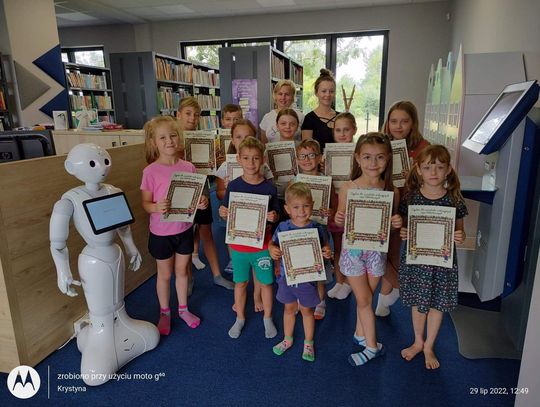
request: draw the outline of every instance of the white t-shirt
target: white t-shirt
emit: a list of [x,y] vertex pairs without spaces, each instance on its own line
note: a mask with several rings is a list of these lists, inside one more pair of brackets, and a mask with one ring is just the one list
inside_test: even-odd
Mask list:
[[[274,109],[264,115],[262,121],[261,119],[260,128],[265,131],[268,142],[272,142],[279,141],[280,136],[276,124],[276,122],[278,111]],[[297,131],[295,135],[295,139],[301,140],[301,126],[303,122],[304,118],[304,114],[300,111],[295,108],[294,109],[298,116],[299,120],[299,125]]]
[[[220,178],[224,180],[227,175],[227,162],[223,162],[215,173],[215,176]],[[272,179],[273,175],[269,167],[265,162],[261,168],[261,172],[263,175],[265,179]]]

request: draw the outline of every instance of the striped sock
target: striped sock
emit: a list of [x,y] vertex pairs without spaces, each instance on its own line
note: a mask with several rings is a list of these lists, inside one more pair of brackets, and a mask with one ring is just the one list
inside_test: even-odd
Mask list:
[[363,351],[356,353],[351,354],[348,359],[349,363],[353,366],[360,366],[365,364],[371,360],[375,358],[384,354],[385,349],[382,344],[378,343],[377,348],[367,347]]

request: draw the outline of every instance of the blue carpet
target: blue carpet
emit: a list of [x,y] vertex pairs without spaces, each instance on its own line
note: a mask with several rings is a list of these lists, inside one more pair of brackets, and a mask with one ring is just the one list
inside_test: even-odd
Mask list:
[[[401,358],[400,350],[410,344],[413,338],[409,310],[398,301],[393,307],[390,317],[377,319],[378,338],[387,348],[387,354],[363,367],[353,368],[347,362],[348,355],[357,349],[351,340],[355,324],[355,302],[352,296],[342,301],[329,299],[326,319],[317,322],[315,339],[316,361],[312,364],[301,359],[303,335],[299,316],[295,332],[296,342],[291,350],[280,357],[274,355],[271,348],[282,338],[282,306],[275,301],[274,318],[280,334],[275,339],[265,339],[261,314],[254,314],[252,298],[248,297],[247,323],[239,340],[230,339],[226,333],[236,318],[231,308],[233,301],[232,292],[213,285],[210,272],[205,270],[195,272],[195,287],[189,306],[202,320],[201,326],[193,330],[174,317],[171,335],[163,338],[156,349],[132,361],[119,372],[125,376],[98,387],[85,386],[81,379],[69,379],[69,374],[78,374],[80,367],[80,356],[74,340],[36,366],[43,383],[37,395],[30,400],[17,400],[8,391],[5,384],[0,385],[0,405],[67,405],[130,406],[141,405],[164,406],[387,406],[513,406],[514,396],[472,394],[474,389],[509,388],[517,385],[520,361],[493,359],[468,360],[459,355],[456,334],[450,317],[445,315],[436,348],[442,367],[435,371],[426,371],[422,355],[408,363]],[[126,309],[132,317],[157,322],[158,308],[154,276],[126,298]],[[226,250],[218,247],[223,268],[227,260]],[[80,386],[79,393],[65,392],[67,386]],[[214,237],[219,241],[224,228],[216,228]],[[6,383],[7,374],[0,374],[0,381]]]

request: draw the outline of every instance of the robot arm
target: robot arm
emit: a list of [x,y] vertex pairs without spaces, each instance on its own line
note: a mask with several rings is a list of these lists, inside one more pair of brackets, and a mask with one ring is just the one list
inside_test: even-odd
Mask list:
[[128,269],[132,271],[137,271],[140,267],[142,262],[142,258],[139,251],[135,245],[132,235],[131,229],[129,226],[125,226],[118,229],[117,230],[119,236],[123,243],[128,254],[129,262]]
[[74,296],[79,295],[71,285],[76,285],[81,286],[80,282],[73,279],[69,263],[69,252],[66,243],[69,233],[69,223],[74,211],[73,204],[68,199],[61,199],[54,206],[50,221],[49,236],[51,244],[50,249],[57,272],[57,283],[61,292],[69,296]]

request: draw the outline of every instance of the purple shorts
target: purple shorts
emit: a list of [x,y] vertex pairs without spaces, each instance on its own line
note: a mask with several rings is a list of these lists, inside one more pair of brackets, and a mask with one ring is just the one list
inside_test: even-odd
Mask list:
[[303,283],[289,287],[286,282],[286,278],[283,277],[278,280],[278,289],[276,297],[281,303],[286,304],[293,303],[298,301],[302,307],[312,308],[321,302],[318,293],[316,283]]

